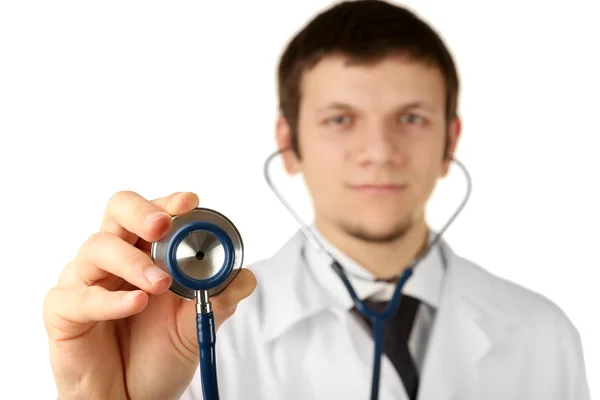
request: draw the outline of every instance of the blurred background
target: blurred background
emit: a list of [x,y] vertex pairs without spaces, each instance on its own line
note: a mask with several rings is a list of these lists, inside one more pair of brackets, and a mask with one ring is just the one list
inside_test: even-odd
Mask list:
[[[56,399],[42,318],[42,298],[86,238],[97,230],[108,198],[118,190],[133,190],[150,199],[178,191],[195,191],[204,205],[226,213],[239,228],[245,240],[247,264],[272,255],[298,227],[266,186],[261,172],[265,157],[274,150],[275,70],[281,50],[293,33],[330,1],[318,0],[288,1],[167,2],[149,1],[0,1],[0,242],[4,247],[0,268],[2,272],[0,350],[1,381],[0,398]],[[445,236],[456,251],[492,272],[538,292],[554,301],[568,314],[582,336],[592,397],[600,396],[600,360],[597,279],[599,275],[598,234],[600,223],[598,174],[600,83],[598,4],[585,0],[559,1],[509,0],[482,3],[469,0],[408,0],[403,2],[433,24],[445,39],[456,58],[462,81],[460,105],[464,131],[457,155],[471,170],[474,187],[470,203]],[[440,227],[459,203],[466,183],[457,168],[440,184],[430,205],[429,218],[433,227]],[[312,212],[301,179],[287,177],[278,162],[272,169],[277,183],[307,222]]]

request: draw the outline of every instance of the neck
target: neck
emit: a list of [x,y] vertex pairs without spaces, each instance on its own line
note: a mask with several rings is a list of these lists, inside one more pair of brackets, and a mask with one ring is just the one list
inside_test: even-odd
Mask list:
[[343,252],[379,279],[386,279],[400,274],[414,258],[425,248],[428,238],[429,230],[424,220],[416,221],[408,231],[401,237],[393,241],[382,243],[365,241],[352,236],[336,225],[327,223],[317,218],[315,222],[320,232],[330,243]]

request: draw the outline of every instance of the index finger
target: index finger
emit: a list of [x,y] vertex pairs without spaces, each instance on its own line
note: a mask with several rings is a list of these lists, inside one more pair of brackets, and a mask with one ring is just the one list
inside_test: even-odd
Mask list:
[[108,202],[101,224],[100,230],[112,233],[120,237],[127,242],[134,245],[139,237],[149,242],[155,241],[161,238],[171,226],[171,216],[159,205],[166,202],[168,198],[164,198],[159,201],[151,202],[135,192],[129,191],[121,191],[113,195]]

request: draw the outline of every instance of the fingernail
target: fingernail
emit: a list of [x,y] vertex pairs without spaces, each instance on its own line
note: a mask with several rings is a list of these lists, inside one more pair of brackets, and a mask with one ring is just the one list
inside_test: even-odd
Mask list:
[[148,281],[152,284],[155,284],[160,281],[164,279],[169,277],[169,275],[164,271],[155,265],[151,265],[144,270],[144,275]]
[[130,291],[124,295],[124,300],[128,302],[133,302],[137,298],[140,293],[139,291]]
[[189,192],[178,192],[174,197],[174,199],[180,200],[187,197],[189,194]]
[[148,225],[150,225],[155,221],[160,218],[163,218],[169,215],[164,212],[156,211],[158,212],[153,212],[146,216],[145,223]]

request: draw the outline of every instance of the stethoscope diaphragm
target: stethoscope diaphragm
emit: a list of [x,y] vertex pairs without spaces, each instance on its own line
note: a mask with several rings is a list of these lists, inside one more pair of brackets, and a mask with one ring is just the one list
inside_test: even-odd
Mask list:
[[152,244],[151,256],[156,265],[171,275],[173,280],[170,290],[179,296],[191,300],[195,300],[197,291],[206,291],[210,297],[223,290],[235,277],[241,268],[243,261],[243,243],[240,233],[231,221],[222,214],[208,208],[197,208],[189,212],[172,217],[172,225],[168,233],[158,241]]

